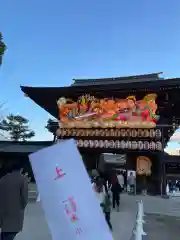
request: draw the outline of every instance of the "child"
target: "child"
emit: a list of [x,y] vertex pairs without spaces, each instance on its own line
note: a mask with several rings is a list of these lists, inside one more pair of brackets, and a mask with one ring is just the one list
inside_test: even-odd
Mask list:
[[113,231],[112,225],[110,220],[111,208],[111,204],[110,197],[107,193],[106,195],[105,193],[104,200],[100,205],[101,206],[105,216],[106,221],[111,231]]

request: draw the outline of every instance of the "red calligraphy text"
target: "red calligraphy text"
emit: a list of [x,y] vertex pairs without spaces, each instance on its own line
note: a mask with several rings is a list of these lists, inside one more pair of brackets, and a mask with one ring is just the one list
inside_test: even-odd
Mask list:
[[68,215],[69,216],[72,223],[74,223],[78,221],[77,210],[76,203],[74,199],[72,198],[74,197],[69,197],[68,199],[62,202],[64,205],[64,207],[66,215]]
[[62,171],[64,170],[57,167],[56,168],[56,173],[57,175],[55,179],[53,180],[56,180],[65,176],[67,174]]
[[73,212],[76,212],[77,210],[76,206],[76,202],[74,201],[73,197],[69,197],[68,199],[69,201]]
[[81,235],[82,233],[82,229],[81,228],[77,228],[76,231],[76,235]]
[[66,200],[62,202],[64,204],[64,208],[66,215],[67,215],[71,214],[71,210],[69,204],[68,205],[68,200]]
[[78,218],[76,214],[74,212],[71,216],[71,221],[74,222],[78,221]]
[[68,209],[68,204],[63,205],[65,206],[65,210],[67,216],[68,215],[71,213],[69,207]]

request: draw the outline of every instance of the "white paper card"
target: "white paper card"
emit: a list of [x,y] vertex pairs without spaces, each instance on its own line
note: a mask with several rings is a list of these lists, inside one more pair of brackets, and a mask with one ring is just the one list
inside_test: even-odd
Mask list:
[[74,140],[66,140],[32,154],[29,156],[35,178],[37,184],[46,218],[53,240],[74,240],[78,239],[89,240],[112,240],[113,238],[111,233],[108,227],[98,201],[92,189],[90,180]]

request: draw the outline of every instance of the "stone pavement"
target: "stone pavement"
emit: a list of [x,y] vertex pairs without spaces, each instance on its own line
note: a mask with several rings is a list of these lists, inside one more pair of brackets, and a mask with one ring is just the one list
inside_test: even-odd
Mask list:
[[163,199],[159,197],[141,196],[137,196],[134,198],[138,200],[142,199],[144,204],[145,218],[144,230],[147,234],[147,236],[144,236],[143,239],[146,240],[179,240],[179,236],[180,216],[180,198]]
[[162,215],[156,214],[147,214],[145,220],[146,220],[146,224],[144,226],[144,231],[148,233],[148,235],[143,238],[146,240],[170,240],[179,240],[179,234],[180,218],[175,216]]
[[[161,199],[160,197],[140,196],[129,196],[124,193],[121,197],[121,203],[120,212],[112,212],[112,222],[114,229],[113,235],[115,240],[131,240],[132,230],[135,224],[135,221],[137,209],[137,200],[143,200],[144,204],[145,218],[146,223],[143,228],[148,235],[144,237],[144,239],[151,240],[161,239],[164,240],[175,240],[179,239],[178,235],[179,231],[180,217],[180,199]],[[46,222],[45,221],[42,209],[40,203],[30,202],[26,210],[26,214],[24,227],[23,231],[17,238],[17,240],[49,240],[51,239]]]
[[[50,240],[51,238],[50,234],[49,234],[47,225],[45,221],[43,212],[40,203],[36,203],[31,201],[27,206],[25,220],[23,232],[21,233],[17,236],[17,240]],[[132,230],[134,226],[135,219],[137,208],[136,203],[132,203],[134,202],[133,197],[122,196],[120,212],[117,212],[113,211],[112,214],[112,224],[114,228],[114,238],[115,240],[122,239],[126,239],[130,240],[132,234]]]

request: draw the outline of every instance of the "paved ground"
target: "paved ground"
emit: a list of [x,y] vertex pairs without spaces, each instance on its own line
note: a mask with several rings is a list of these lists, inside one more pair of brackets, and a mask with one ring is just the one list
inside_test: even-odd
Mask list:
[[143,238],[146,240],[179,240],[180,237],[179,236],[180,218],[179,217],[163,215],[155,214],[147,214],[146,219],[147,223],[144,227],[145,232],[146,232],[149,234],[145,237]]
[[[130,240],[135,222],[135,218],[137,210],[137,200],[142,199],[144,203],[145,219],[146,223],[143,228],[148,235],[144,237],[144,239],[151,240],[162,240],[175,240],[179,239],[180,213],[180,199],[162,199],[158,197],[153,197],[131,196],[123,195],[121,198],[121,209],[119,213],[115,212],[112,213],[112,223],[114,227],[114,239],[117,240]],[[25,220],[24,229],[22,233],[17,237],[17,240],[51,240],[47,225],[44,218],[43,212],[39,203],[31,202],[28,206],[26,210],[26,216]]]
[[[23,231],[17,238],[17,240],[49,240],[51,239],[46,222],[45,221],[43,212],[40,203],[31,202],[28,205],[26,212],[25,222]],[[132,211],[130,211],[128,202],[126,201],[126,197],[123,197],[121,203],[121,207],[120,212],[112,212],[112,224],[114,228],[114,238],[115,240],[122,239],[130,239],[132,234],[132,230],[135,222],[136,210],[136,202],[133,206]]]
[[145,219],[146,223],[144,225],[144,231],[148,234],[142,239],[147,240],[179,240],[180,218],[180,198],[164,199],[162,199],[158,197],[143,197],[144,206],[145,214]]

